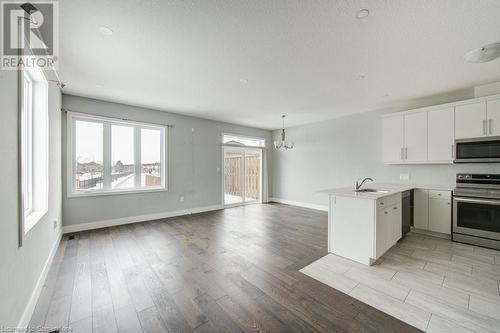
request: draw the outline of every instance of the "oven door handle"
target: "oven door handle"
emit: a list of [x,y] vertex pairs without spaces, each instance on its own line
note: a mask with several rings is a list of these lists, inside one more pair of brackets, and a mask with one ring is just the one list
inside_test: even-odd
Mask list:
[[453,197],[454,201],[459,202],[472,203],[487,204],[496,205],[500,205],[500,200],[479,199],[469,198],[457,197]]

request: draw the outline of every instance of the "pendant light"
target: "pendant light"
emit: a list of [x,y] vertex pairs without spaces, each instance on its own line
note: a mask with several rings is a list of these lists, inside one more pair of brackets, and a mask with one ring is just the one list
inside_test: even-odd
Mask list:
[[281,135],[281,141],[276,140],[275,142],[274,140],[274,147],[278,150],[286,150],[291,149],[294,147],[294,143],[289,141],[286,141],[286,137],[284,125],[284,122],[286,115],[282,115],[282,123],[283,123]]

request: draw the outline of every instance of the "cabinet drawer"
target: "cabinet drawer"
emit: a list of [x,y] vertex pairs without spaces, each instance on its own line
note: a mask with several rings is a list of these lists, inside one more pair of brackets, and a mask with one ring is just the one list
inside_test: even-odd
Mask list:
[[429,190],[429,198],[432,199],[450,199],[451,197],[451,191],[445,191]]
[[384,197],[381,198],[377,200],[377,208],[380,209],[386,208],[401,202],[401,194],[399,193],[396,194]]

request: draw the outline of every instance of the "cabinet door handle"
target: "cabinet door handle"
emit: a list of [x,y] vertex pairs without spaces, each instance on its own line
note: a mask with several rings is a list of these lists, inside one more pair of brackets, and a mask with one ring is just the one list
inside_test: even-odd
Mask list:
[[485,120],[483,120],[483,135],[487,135],[487,121]]
[[384,211],[384,214],[388,214],[388,212],[386,211]]
[[451,147],[451,158],[454,159],[455,153],[454,148],[454,144],[452,144]]
[[493,134],[493,119],[489,119],[489,133],[490,135]]
[[404,148],[405,154],[404,159],[407,160],[408,158],[408,148],[406,147]]
[[393,210],[397,210],[398,208],[397,207],[393,207]]
[[401,147],[400,154],[400,159],[403,160],[404,160],[404,149],[405,148]]

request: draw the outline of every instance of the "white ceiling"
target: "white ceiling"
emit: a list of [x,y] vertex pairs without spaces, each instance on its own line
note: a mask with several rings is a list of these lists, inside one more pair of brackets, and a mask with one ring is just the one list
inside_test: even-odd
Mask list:
[[[60,0],[61,43],[60,70],[66,93],[142,106],[189,115],[270,129],[281,127],[281,114],[288,114],[287,125],[296,125],[329,119],[347,114],[378,109],[396,101],[416,98],[500,80],[500,59],[484,64],[465,63],[462,57],[468,51],[486,44],[500,41],[500,0],[375,0],[365,1],[331,0],[317,1],[299,0],[261,1],[239,0]],[[372,14],[363,20],[355,19],[356,13],[360,8],[368,8]],[[115,30],[111,36],[102,35],[99,31],[101,24]]]

